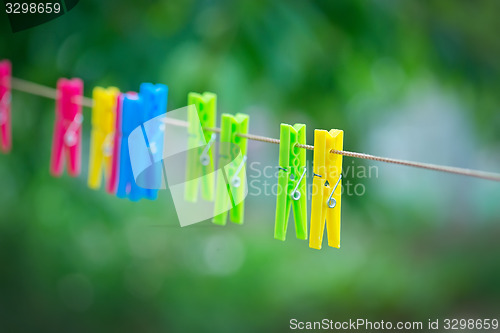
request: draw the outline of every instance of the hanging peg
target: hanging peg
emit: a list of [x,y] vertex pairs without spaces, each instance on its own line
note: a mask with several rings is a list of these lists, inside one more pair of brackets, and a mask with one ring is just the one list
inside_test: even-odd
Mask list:
[[299,239],[307,239],[307,220],[306,175],[306,150],[298,147],[297,144],[305,144],[306,136],[306,125],[302,124],[296,124],[293,126],[281,123],[280,132],[279,163],[278,190],[274,239],[285,240],[291,205],[292,206],[295,220],[296,234]]
[[[185,195],[185,200],[191,202],[196,202],[198,197],[198,191],[199,183],[201,183],[202,198],[207,201],[213,201],[215,184],[214,169],[213,145],[216,139],[216,134],[207,130],[207,128],[213,128],[216,126],[217,104],[216,94],[206,92],[202,94],[194,93],[188,93],[188,106],[194,105],[194,107],[188,107],[188,131],[189,135],[188,144],[189,150],[187,155]],[[204,143],[201,153],[198,148],[200,145],[200,143]],[[203,129],[202,133],[198,130],[200,125]]]
[[83,121],[82,106],[77,102],[81,97],[83,93],[83,80],[76,78],[70,80],[62,78],[58,80],[57,85],[56,114],[55,120],[50,171],[53,176],[61,176],[63,169],[63,156],[66,152],[68,159],[67,171],[69,175],[75,177],[80,174],[81,162],[81,125]]
[[112,87],[105,89],[101,87],[95,87],[93,90],[92,125],[89,162],[88,186],[93,189],[97,189],[101,187],[101,182],[103,171],[106,181],[111,175],[112,159],[112,155],[114,148],[115,129],[116,117],[116,103],[120,92],[118,88]]
[[245,179],[246,171],[245,166],[247,158],[247,145],[248,139],[238,136],[238,134],[248,134],[248,125],[249,115],[239,113],[235,116],[228,114],[222,114],[219,153],[219,175],[217,179],[217,185],[215,203],[215,215],[212,220],[214,224],[225,225],[227,220],[228,210],[230,210],[230,219],[233,223],[242,224],[244,219],[244,210],[245,184],[241,179]]
[[331,150],[343,150],[343,131],[333,129],[328,132],[324,130],[315,130],[314,147],[314,166],[313,191],[311,209],[311,217],[309,247],[317,249],[321,249],[322,245],[323,235],[326,221],[326,226],[329,246],[339,248],[340,246],[340,233],[342,170],[342,155],[330,153]]
[[[128,198],[132,201],[137,201],[143,198],[149,198],[149,194],[146,189],[137,185],[133,172],[131,162],[131,156],[128,139],[133,130],[141,126],[144,120],[144,101],[139,94],[124,94],[122,101],[122,108],[121,131],[122,135],[120,145],[120,165],[117,191],[116,195],[121,198]],[[137,159],[141,157],[133,157]]]
[[[112,194],[116,194],[118,185],[120,163],[120,152],[121,148],[122,132],[121,128],[122,124],[122,106],[123,98],[125,94],[122,93],[117,96],[115,111],[115,116],[113,144],[113,149],[111,159],[111,167],[110,176],[106,185],[106,189],[108,193]],[[126,94],[134,95],[134,92],[129,92]]]
[[159,188],[162,181],[163,146],[164,138],[165,125],[156,121],[148,122],[150,120],[158,116],[166,114],[167,106],[168,87],[163,84],[142,83],[140,87],[140,95],[144,102],[144,121],[142,125],[143,129],[144,137],[151,159],[151,167],[147,172],[147,176],[145,182],[151,187],[146,190],[148,199],[154,200],[157,196],[158,190],[153,188]]
[[4,60],[0,62],[0,150],[4,153],[8,153],[11,149],[12,142],[11,135],[11,73],[12,73],[10,60]]
[[[156,199],[159,186],[162,180],[162,166],[163,142],[165,126],[158,126],[158,122],[149,120],[166,113],[167,93],[168,88],[162,84],[142,83],[140,89],[140,93],[135,95],[129,94],[125,95],[122,100],[122,106],[121,129],[122,137],[120,145],[120,165],[117,197],[127,197],[133,201],[145,198],[152,200]],[[134,165],[146,166],[144,174],[134,174]],[[139,136],[129,137],[132,132],[139,133]],[[137,182],[140,176],[141,181],[140,186]]]

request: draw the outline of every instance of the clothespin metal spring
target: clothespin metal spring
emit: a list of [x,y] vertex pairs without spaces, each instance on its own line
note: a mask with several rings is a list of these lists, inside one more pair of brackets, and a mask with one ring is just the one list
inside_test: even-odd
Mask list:
[[238,188],[241,184],[241,180],[239,176],[239,174],[245,163],[247,159],[247,156],[243,156],[243,158],[234,175],[231,179],[231,183],[233,187]]
[[334,200],[333,195],[342,178],[342,174],[341,174],[338,179],[335,186],[334,187],[327,201],[327,204],[329,208],[333,208],[335,207],[337,203],[335,199]]
[[2,98],[0,101],[0,125],[3,125],[7,120],[7,116],[6,116],[4,111],[5,107],[9,105],[11,101],[11,93],[9,92],[7,92]]
[[200,157],[201,164],[205,166],[209,165],[210,161],[210,156],[208,155],[208,151],[213,143],[214,143],[216,139],[216,135],[217,134],[213,133],[207,145],[204,149]]
[[77,143],[76,132],[82,123],[83,121],[83,115],[79,113],[78,113],[68,127],[64,136],[64,141],[67,146],[70,147],[74,146]]
[[108,134],[105,139],[102,147],[104,155],[107,157],[112,156],[114,138],[115,136],[115,132],[112,132]]
[[[307,168],[304,168],[304,170],[301,176],[296,185],[296,186],[291,194],[292,199],[295,200],[299,200],[301,196],[300,190],[299,192],[298,190],[299,186],[303,179],[306,174]],[[289,177],[293,180],[293,174]]]

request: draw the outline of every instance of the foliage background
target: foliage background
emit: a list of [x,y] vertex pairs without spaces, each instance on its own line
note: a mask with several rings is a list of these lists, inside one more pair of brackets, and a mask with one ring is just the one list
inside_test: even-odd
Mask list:
[[[48,171],[55,102],[15,91],[13,98],[14,151],[0,157],[0,263],[0,331],[72,332],[253,331],[287,331],[290,318],[305,320],[364,318],[384,321],[498,317],[500,290],[499,279],[500,189],[497,183],[349,159],[343,161],[347,167],[378,166],[378,177],[366,178],[347,173],[346,179],[365,193],[361,196],[343,194],[342,249],[310,250],[305,242],[295,239],[292,223],[285,243],[273,240],[274,196],[264,190],[276,183],[276,178],[249,174],[263,193],[248,196],[245,225],[220,228],[207,223],[180,229],[168,190],[161,192],[158,201],[133,203],[86,188],[86,169],[80,178],[50,178]],[[95,85],[117,85],[124,91],[136,90],[143,81],[169,84],[169,110],[185,106],[188,91],[213,91],[219,95],[219,112],[249,112],[251,133],[278,137],[279,122],[308,124],[308,142],[313,143],[313,128],[340,128],[345,130],[345,149],[479,169],[499,171],[500,115],[500,26],[498,1],[393,1],[389,0],[367,1],[155,1],[81,0],[77,7],[59,19],[23,32],[11,34],[5,14],[0,22],[0,57],[12,59],[15,76],[53,87],[60,76],[83,78],[87,97]],[[248,158],[263,167],[277,165],[277,146],[251,142]],[[87,163],[89,122],[85,123],[84,167]]]

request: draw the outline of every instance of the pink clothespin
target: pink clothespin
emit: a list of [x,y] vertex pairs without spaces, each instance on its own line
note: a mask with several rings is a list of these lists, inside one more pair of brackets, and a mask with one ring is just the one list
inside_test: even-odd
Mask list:
[[109,179],[106,188],[107,192],[111,194],[116,194],[118,185],[120,165],[120,157],[122,134],[121,130],[122,126],[122,103],[124,95],[137,95],[137,92],[126,92],[128,93],[123,93],[118,96],[116,106],[115,129],[113,151],[112,156],[111,171]]
[[11,139],[11,64],[9,60],[0,61],[0,150],[5,153],[9,152],[12,144]]
[[107,192],[111,194],[115,194],[117,189],[118,181],[119,163],[120,157],[119,157],[121,137],[121,126],[122,108],[122,104],[123,94],[119,94],[117,98],[116,107],[115,125],[113,150],[112,154],[111,171],[110,176],[106,185]]
[[53,176],[61,176],[63,169],[63,156],[66,153],[68,163],[67,168],[69,175],[74,177],[79,175],[81,167],[81,126],[83,121],[82,108],[79,100],[83,94],[83,84],[82,80],[75,78],[70,80],[62,78],[58,80],[57,86],[56,112],[50,171]]

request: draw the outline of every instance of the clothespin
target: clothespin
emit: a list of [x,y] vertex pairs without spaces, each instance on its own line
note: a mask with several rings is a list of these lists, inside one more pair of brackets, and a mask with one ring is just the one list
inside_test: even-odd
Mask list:
[[228,114],[222,114],[219,151],[220,155],[219,160],[219,170],[225,174],[218,175],[215,203],[215,215],[212,220],[214,224],[225,225],[226,223],[229,208],[230,210],[230,219],[233,223],[242,224],[244,219],[244,207],[245,185],[244,181],[246,172],[245,168],[247,157],[247,143],[248,139],[238,136],[238,134],[248,134],[248,123],[249,115],[239,113],[235,116]]
[[[115,117],[113,146],[113,150],[111,158],[111,167],[110,176],[108,180],[106,189],[108,193],[112,194],[116,194],[119,179],[120,155],[122,135],[122,129],[121,131],[122,121],[122,104],[123,98],[125,94],[119,94],[117,97],[115,112]],[[128,92],[127,94],[133,95],[137,93],[133,92]]]
[[12,144],[11,139],[11,64],[9,60],[0,61],[0,150],[5,153],[9,152]]
[[[154,189],[157,184],[161,183],[162,177],[161,161],[163,152],[163,142],[165,126],[155,126],[159,122],[149,122],[149,120],[166,113],[167,95],[168,87],[162,84],[154,85],[150,83],[142,83],[140,89],[140,93],[137,95],[128,94],[123,97],[122,104],[121,131],[122,135],[120,153],[120,164],[119,177],[117,192],[117,196],[122,197],[127,197],[133,201],[143,198],[154,200],[157,196],[157,189]],[[131,158],[138,158],[138,164],[146,164],[153,167],[146,174],[146,187],[139,186],[133,172]],[[137,129],[141,129],[140,142],[132,141],[137,146],[131,147],[129,137],[132,132]],[[143,147],[149,151],[145,154],[142,148]],[[131,152],[132,147],[135,151]]]
[[[148,123],[149,120],[166,113],[167,103],[168,87],[163,84],[142,83],[140,87],[140,96],[144,103],[144,114],[143,131],[146,144],[150,154],[152,167],[150,171],[147,175],[148,177],[147,181],[149,185],[157,185],[161,184],[162,176],[162,170],[163,146],[165,125],[161,124],[159,127],[157,122]],[[158,190],[156,189],[147,189],[147,197],[152,200],[156,198]]]
[[101,87],[96,87],[93,91],[93,98],[94,102],[92,110],[92,125],[90,149],[89,163],[88,186],[93,189],[100,189],[102,174],[104,170],[105,179],[109,179],[111,172],[112,155],[113,151],[116,116],[116,102],[120,92],[118,88],[112,87],[105,89]]
[[[216,104],[216,95],[212,93],[206,92],[202,94],[194,93],[188,93],[188,105],[196,106],[188,108],[188,130],[189,136],[188,143],[188,147],[199,147],[200,142],[205,142],[206,144],[200,154],[199,149],[190,149],[187,154],[186,176],[187,180],[185,187],[185,197],[186,201],[193,202],[197,202],[199,181],[201,184],[202,198],[207,201],[214,201],[214,191],[215,183],[214,174],[210,175],[214,170],[213,145],[216,139],[215,133],[208,131],[207,128],[212,128],[216,126],[217,105]],[[199,127],[200,123],[203,130],[202,137],[200,137]],[[196,179],[203,178],[200,180]]]
[[275,239],[285,240],[291,205],[292,206],[295,220],[296,234],[298,239],[307,239],[307,212],[306,181],[306,150],[298,147],[297,144],[305,144],[306,138],[306,125],[302,124],[296,124],[293,126],[285,124],[281,124],[280,131],[279,162],[278,190],[275,226],[275,231],[274,235]]
[[317,249],[321,249],[325,224],[325,220],[327,230],[329,246],[339,248],[340,246],[340,227],[341,203],[342,155],[334,154],[330,150],[343,150],[343,131],[333,129],[329,132],[324,130],[315,130],[314,147],[314,164],[313,191],[311,209],[311,219],[309,247]]
[[52,149],[51,164],[50,169],[53,176],[61,176],[63,169],[63,154],[66,152],[68,159],[67,171],[69,175],[74,177],[79,175],[81,166],[81,126],[83,121],[82,108],[79,100],[83,93],[83,80],[76,78],[70,80],[62,78],[58,80],[57,85],[56,113]]
[[122,125],[121,130],[122,136],[120,146],[120,165],[118,185],[116,195],[121,198],[127,197],[132,201],[137,201],[143,198],[148,198],[148,194],[147,189],[137,186],[132,169],[128,138],[131,132],[138,127],[141,126],[144,120],[144,101],[139,94],[125,94],[122,100]]

